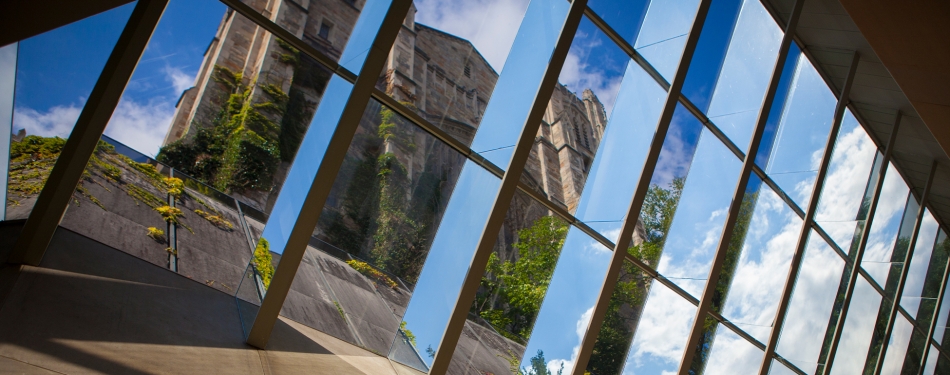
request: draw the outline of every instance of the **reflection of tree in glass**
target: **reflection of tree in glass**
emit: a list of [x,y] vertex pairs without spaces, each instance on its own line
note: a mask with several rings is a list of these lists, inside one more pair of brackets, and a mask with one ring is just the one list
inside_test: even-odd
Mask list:
[[[588,372],[595,375],[620,373],[650,284],[651,279],[632,263],[625,262],[621,271],[618,283],[610,299],[606,316],[600,331],[587,367]],[[675,178],[666,189],[655,184],[650,186],[641,211],[640,220],[643,227],[643,241],[628,248],[629,253],[647,264],[655,267],[659,259],[681,195],[685,178]]]
[[518,241],[511,246],[517,251],[517,260],[501,260],[495,252],[491,254],[486,271],[481,283],[482,287],[472,308],[473,312],[481,316],[503,335],[517,342],[526,343],[530,335],[532,321],[538,312],[547,289],[568,230],[568,225],[561,219],[549,216],[542,216],[529,227],[518,231]]
[[562,363],[557,372],[553,372],[548,369],[544,356],[543,351],[539,350],[536,355],[530,359],[531,367],[529,368],[523,368],[517,372],[517,375],[562,375],[564,368],[564,364]]
[[274,268],[272,255],[269,248],[269,243],[263,236],[259,241],[255,249],[253,263],[257,272],[260,276],[262,284],[266,288],[268,288],[271,280],[275,271]]

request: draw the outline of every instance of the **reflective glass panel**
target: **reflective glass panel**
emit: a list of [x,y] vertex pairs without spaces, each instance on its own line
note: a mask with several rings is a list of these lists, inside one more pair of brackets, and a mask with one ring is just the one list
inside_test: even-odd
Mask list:
[[538,364],[545,363],[544,368],[556,373],[562,368],[564,372],[572,371],[581,342],[589,324],[590,318],[612,254],[611,250],[575,228],[571,228],[567,235],[548,290],[533,330],[531,339],[528,343],[520,367],[537,371]]
[[758,114],[773,71],[783,33],[760,2],[755,0],[745,0],[742,7],[710,104],[707,115],[733,142],[743,149],[749,143]]
[[815,220],[835,241],[846,252],[850,248],[856,229],[858,215],[864,201],[866,188],[868,188],[877,149],[874,143],[852,114],[850,109],[846,109],[842,121],[838,136],[835,142],[833,152],[815,216]]
[[604,322],[597,335],[592,355],[587,365],[586,371],[595,374],[619,374],[623,368],[624,362],[643,310],[644,302],[653,285],[653,280],[631,262],[624,261],[614,290],[610,298]]
[[899,272],[912,235],[914,223],[919,207],[914,197],[908,194],[909,189],[892,163],[888,165],[874,218],[868,233],[868,238],[861,265],[877,282],[890,293],[894,291],[886,285],[889,274],[895,269]]
[[[513,363],[520,363],[525,353],[525,346],[532,336],[535,320],[549,289],[549,285],[569,229],[567,222],[551,214],[543,205],[519,191],[513,197],[509,211],[498,237],[473,305],[449,366],[448,374],[465,374],[467,369],[487,373],[501,374],[510,371]],[[538,327],[538,334],[544,334],[540,332],[545,327]]]
[[16,75],[17,50],[19,43],[16,42],[0,48],[0,192],[3,196],[3,203],[0,207],[0,221],[4,220],[6,215],[7,199],[7,186],[9,167],[10,147],[11,143],[14,94]]
[[[933,339],[940,343],[946,343],[950,337],[950,327],[948,327],[948,316],[950,316],[950,299],[947,295],[950,290],[950,282],[948,282],[944,290],[944,296],[937,314],[936,328],[933,335]],[[938,237],[938,246],[942,248],[941,251],[950,251],[950,238],[943,229]]]
[[779,361],[773,359],[769,371],[769,375],[796,375],[797,373],[793,371]]
[[686,42],[687,36],[694,20],[699,1],[695,0],[652,0],[650,4],[634,47],[667,81],[672,81]]
[[740,9],[742,5],[742,0],[719,0],[711,2],[686,80],[681,92],[688,98],[704,113],[708,110],[712,93],[716,85],[716,80],[723,63]]
[[400,327],[413,333],[414,340],[396,338],[389,354],[391,359],[426,372],[433,358],[434,351],[438,349],[444,330],[457,299],[461,284],[472,259],[476,247],[498,189],[500,182],[498,178],[470,161],[466,161],[452,195],[431,245],[413,291],[413,296],[408,305]]
[[[947,253],[935,252],[935,248],[939,226],[929,209],[925,209],[920,228],[917,237],[912,259],[901,297],[901,306],[910,314],[920,320],[919,309],[924,304],[930,304],[922,310],[932,315],[933,307],[933,299],[937,296],[932,292],[937,289],[932,286],[935,281],[939,285],[938,279],[942,276],[942,271],[945,266]],[[930,288],[924,287],[930,283]],[[940,276],[935,275],[939,272]]]
[[608,0],[590,0],[587,5],[616,32],[625,40],[629,43],[636,39],[643,23],[647,10],[651,4],[651,0],[634,0],[630,1]]
[[[792,256],[795,250],[801,230],[802,220],[767,186],[763,185],[758,191],[750,209],[754,212],[741,216],[733,236],[733,241],[739,240],[739,247],[730,247],[730,251],[740,252],[732,256],[727,255],[719,283],[727,287],[726,298],[722,311],[723,316],[761,342],[767,342],[770,333],[776,306],[782,294]],[[744,231],[744,242],[741,239],[742,231]]]
[[901,374],[901,370],[911,337],[914,325],[901,315],[898,315],[895,319],[889,343],[888,342],[881,374],[896,375]]
[[941,358],[935,346],[929,344],[929,352],[931,353],[928,357],[922,374],[930,375],[934,375],[938,360]]
[[[449,1],[417,0],[404,21],[376,87],[406,106],[412,106],[419,115],[464,144],[471,145],[503,68],[529,5],[529,0],[496,2]],[[534,1],[532,22],[538,22],[544,1]],[[521,41],[521,49],[525,47],[526,41]],[[523,117],[517,127],[523,126]],[[513,80],[513,76],[501,80]],[[563,21],[554,23],[559,27]],[[542,64],[536,69],[543,70]]]
[[857,279],[850,305],[832,368],[830,374],[854,374],[861,373],[864,369],[877,316],[877,312],[881,302],[882,298],[864,278],[860,276]]
[[[135,5],[127,4],[18,42],[14,89],[12,137],[9,150],[9,172],[5,205],[7,220],[27,218],[81,112]],[[7,91],[12,86],[4,85]]]
[[776,351],[785,358],[807,373],[814,374],[819,364],[819,355],[826,330],[829,324],[829,317],[835,304],[836,292],[845,264],[838,254],[818,235],[812,230],[809,234],[807,245],[796,281],[784,323],[782,327]]
[[506,169],[519,135],[524,127],[527,116],[536,97],[536,90],[540,85],[571,4],[567,2],[557,1],[532,1],[528,6],[523,20],[511,48],[512,52],[506,60],[490,102],[484,111],[480,128],[472,142],[471,148],[502,169]]
[[637,322],[632,326],[633,341],[626,353],[626,359],[623,365],[623,374],[660,374],[666,372],[675,372],[682,357],[684,348],[696,313],[696,306],[681,297],[668,288],[659,283],[654,282],[650,287],[645,304]]
[[802,207],[807,207],[819,165],[823,155],[832,121],[837,100],[828,88],[824,81],[804,54],[799,54],[797,66],[774,142],[766,171],[773,180]]
[[727,328],[721,325],[716,331],[716,336],[705,366],[701,373],[709,375],[749,374],[756,373],[761,364],[764,352],[745,339],[736,334]]
[[701,295],[720,238],[727,211],[735,189],[735,185],[741,168],[741,162],[716,138],[707,130],[703,130],[679,199],[679,207],[669,228],[657,269],[662,274],[694,296]]

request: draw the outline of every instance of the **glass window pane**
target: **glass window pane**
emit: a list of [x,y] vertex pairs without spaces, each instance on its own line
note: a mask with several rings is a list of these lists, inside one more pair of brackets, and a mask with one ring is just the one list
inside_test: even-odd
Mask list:
[[704,24],[685,83],[681,92],[702,111],[707,112],[719,72],[722,66],[743,0],[720,0],[711,3]]
[[770,368],[769,375],[796,375],[797,373],[793,371],[779,361],[773,359]]
[[814,220],[822,226],[842,249],[849,249],[856,230],[857,218],[865,197],[865,192],[870,183],[877,147],[854,117],[850,110],[846,108],[835,144],[826,179],[822,188],[821,196]]
[[910,240],[919,205],[913,196],[908,194],[909,189],[891,162],[888,167],[884,180],[873,222],[869,232],[863,260],[861,266],[890,294],[894,289],[887,286],[888,276],[896,268],[898,275]]
[[687,36],[694,20],[699,1],[695,0],[653,0],[650,4],[634,47],[667,81],[672,81],[686,42]]
[[[471,145],[509,54],[529,4],[528,0],[501,2],[446,2],[421,0],[415,2],[397,37],[377,87],[398,101],[411,106],[424,118],[464,144]],[[537,22],[543,1],[534,1],[532,22]],[[543,64],[539,67],[532,67],[543,72]],[[517,128],[524,126],[523,117]],[[513,80],[513,76],[502,80]]]
[[[944,297],[937,316],[936,328],[932,338],[943,346],[950,346],[950,345],[946,345],[950,339],[950,327],[948,327],[948,316],[950,316],[950,299],[947,295],[950,290],[950,282],[948,282],[944,290]],[[939,248],[945,252],[950,252],[950,237],[947,236],[945,230],[941,230],[937,240]]]
[[928,355],[924,370],[921,374],[930,375],[934,375],[938,360],[941,358],[936,348],[931,344],[929,351],[930,355]]
[[901,370],[911,337],[914,325],[901,315],[899,315],[895,320],[889,343],[888,342],[881,374],[896,375],[901,374]]
[[588,6],[604,20],[615,31],[629,43],[636,40],[651,2],[650,0],[634,0],[630,1],[616,0],[592,0],[588,2]]
[[677,211],[667,234],[657,269],[662,274],[694,296],[699,296],[702,292],[719,240],[727,211],[735,189],[735,185],[741,168],[741,162],[716,138],[707,130],[703,130],[700,140],[682,190]]
[[572,371],[581,342],[589,324],[590,318],[612,254],[611,250],[574,227],[568,233],[543,304],[537,318],[531,339],[528,343],[520,366],[524,368],[535,368],[536,364],[545,363],[544,367],[556,373],[562,366],[565,372]]
[[757,116],[774,67],[783,33],[760,2],[756,0],[745,0],[713,94],[707,115],[731,140],[741,148],[745,148],[750,139]]
[[5,220],[7,203],[10,203],[7,198],[8,191],[7,186],[9,169],[11,137],[13,132],[12,122],[14,107],[14,93],[17,69],[16,68],[18,43],[16,42],[0,48],[0,192],[3,196],[3,203],[0,207],[0,221]]
[[802,207],[807,207],[816,175],[827,141],[827,135],[831,125],[837,100],[818,73],[804,54],[799,54],[797,67],[783,112],[766,171],[773,180]]
[[626,357],[623,374],[659,374],[667,372],[675,372],[682,357],[684,348],[696,313],[696,306],[690,303],[660,283],[652,283],[642,312],[634,328],[634,338]]
[[653,280],[631,262],[624,261],[614,290],[611,296],[604,321],[597,336],[592,355],[586,367],[586,372],[594,374],[619,374],[623,368],[625,359],[643,310],[644,302],[653,285]]
[[843,329],[831,372],[831,374],[854,374],[861,373],[864,369],[877,316],[877,312],[881,302],[882,298],[864,278],[859,276],[856,280],[856,284],[850,304],[849,311]]
[[13,134],[9,152],[10,157],[9,182],[7,186],[6,220],[27,218],[63,146],[83,108],[135,5],[127,4],[18,42],[16,58],[16,77],[13,107]]
[[837,287],[844,268],[844,262],[832,248],[814,231],[810,231],[806,248],[777,346],[776,352],[810,375],[814,374],[819,364],[819,354],[835,300]]
[[465,373],[467,369],[485,373],[501,374],[510,371],[512,363],[520,363],[523,359],[525,347],[532,335],[535,321],[544,299],[569,229],[567,222],[553,215],[542,205],[524,193],[518,191],[512,200],[508,215],[499,234],[479,290],[449,367],[448,374]]
[[550,59],[571,3],[558,1],[532,1],[528,6],[526,13],[511,48],[511,53],[506,60],[490,102],[485,109],[480,128],[472,142],[471,148],[502,169],[506,169],[518,137],[523,129],[529,111]]
[[756,373],[761,364],[764,352],[745,339],[739,336],[727,328],[720,325],[716,330],[716,334],[712,348],[702,373],[708,375],[749,374]]
[[[918,312],[921,305],[930,302],[930,307],[923,310],[932,313],[933,309],[932,301],[937,294],[929,295],[938,288],[931,287],[925,290],[925,284],[931,284],[942,276],[942,271],[946,263],[946,253],[934,252],[939,224],[928,209],[925,209],[920,228],[917,237],[912,259],[901,297],[901,306],[919,321],[921,317]],[[930,292],[926,297],[923,292]],[[938,271],[941,275],[937,276]]]
[[761,342],[767,342],[774,319],[776,306],[780,298],[788,273],[788,268],[795,250],[801,230],[802,220],[769,188],[762,184],[747,210],[754,210],[742,216],[737,222],[732,241],[738,246],[730,246],[731,256],[727,255],[719,283],[724,286],[721,298],[725,298],[725,305],[714,302],[714,309],[722,308],[723,316]]

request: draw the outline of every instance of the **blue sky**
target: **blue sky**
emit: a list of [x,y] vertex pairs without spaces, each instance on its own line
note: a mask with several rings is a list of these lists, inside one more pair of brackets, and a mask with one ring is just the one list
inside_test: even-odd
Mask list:
[[[17,81],[15,128],[26,128],[30,134],[67,136],[98,77],[134,5],[129,4],[26,40],[20,44]],[[179,96],[184,89],[191,87],[206,48],[211,41],[226,8],[220,2],[209,0],[190,1],[172,0],[169,4],[120,102],[105,133],[148,155],[154,155],[158,149]]]

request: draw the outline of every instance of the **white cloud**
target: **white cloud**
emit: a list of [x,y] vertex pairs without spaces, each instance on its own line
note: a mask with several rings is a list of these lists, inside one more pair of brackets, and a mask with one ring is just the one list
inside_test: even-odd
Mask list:
[[414,2],[418,10],[415,21],[471,41],[474,46],[486,59],[496,71],[501,71],[515,37],[528,4],[528,0],[418,0]]
[[154,157],[157,153],[166,133],[175,108],[171,102],[165,100],[157,99],[147,103],[140,103],[129,100],[122,100],[117,107],[104,134],[144,154]]
[[40,112],[32,108],[20,107],[14,109],[14,130],[25,129],[28,135],[48,136],[57,136],[63,138],[67,138],[72,130],[81,112],[82,108],[81,103],[79,106],[71,104],[67,106],[55,106],[44,112]]
[[173,84],[173,88],[176,93],[180,93],[189,88],[192,87],[195,80],[195,74],[188,74],[177,68],[168,66],[163,69],[163,71],[166,75],[165,80]]
[[558,80],[570,89],[578,94],[582,93],[586,89],[591,89],[602,103],[608,118],[611,113],[621,86],[622,76],[618,75],[609,79],[605,77],[605,73],[600,64],[606,62],[595,62],[591,65],[588,60],[589,51],[600,46],[599,39],[588,42],[584,41],[585,37],[579,34],[575,43],[567,57]]
[[[570,373],[573,369],[575,363],[579,352],[579,348],[580,344],[573,347],[570,359],[552,359],[547,364],[548,371],[556,375],[563,365],[564,373]],[[594,307],[592,306],[588,309],[587,309],[575,323],[575,331],[578,338],[578,344],[582,341],[590,321]]]
[[624,374],[645,373],[655,373],[658,368],[673,366],[673,370],[681,358],[696,310],[695,306],[687,302],[678,295],[658,283],[651,285],[648,299],[636,329],[636,333],[624,369]]

